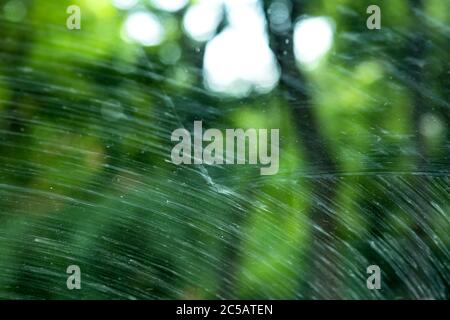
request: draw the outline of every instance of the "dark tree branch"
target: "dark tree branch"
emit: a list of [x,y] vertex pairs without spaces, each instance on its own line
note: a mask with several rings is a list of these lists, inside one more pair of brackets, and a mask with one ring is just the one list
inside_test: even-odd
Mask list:
[[[293,38],[295,19],[305,12],[304,7],[304,1],[291,1],[291,25],[282,32],[273,29],[270,22],[270,7],[272,1],[265,0],[264,4],[270,39],[270,46],[277,58],[281,73],[279,90],[291,107],[298,135],[303,146],[303,151],[308,161],[311,173],[336,173],[337,165],[327,145],[326,139],[322,133],[320,121],[314,112],[314,108],[306,79],[297,66],[294,51],[294,43]],[[333,252],[333,241],[335,237],[336,222],[335,213],[333,209],[337,183],[334,179],[326,179],[317,178],[312,186],[310,218],[311,224],[320,228],[312,228],[312,235],[310,251],[306,256],[311,260],[309,267],[309,273],[301,276],[299,292],[302,296],[304,291],[308,296],[318,298],[335,298],[339,297],[337,285],[337,279],[330,267],[336,259]],[[307,283],[304,279],[313,279]]]

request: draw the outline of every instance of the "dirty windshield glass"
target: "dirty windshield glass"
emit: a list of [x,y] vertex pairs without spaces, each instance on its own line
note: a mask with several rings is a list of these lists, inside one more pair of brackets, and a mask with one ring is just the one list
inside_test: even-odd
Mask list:
[[449,148],[450,66],[450,1],[444,0],[309,1],[305,0],[94,0],[52,1],[0,0],[0,299],[449,299],[450,161]]

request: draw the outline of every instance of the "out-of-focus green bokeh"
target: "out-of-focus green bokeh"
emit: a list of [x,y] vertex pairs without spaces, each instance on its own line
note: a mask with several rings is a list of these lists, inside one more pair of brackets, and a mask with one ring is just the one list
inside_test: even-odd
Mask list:
[[[219,21],[212,36],[204,41],[193,40],[183,23],[188,11],[206,1],[191,1],[174,11],[157,5],[158,1],[60,0],[0,0],[0,299],[200,299],[233,298],[309,299],[313,298],[380,299],[446,299],[449,295],[449,200],[450,2],[442,0],[318,1],[255,1],[280,78],[270,90],[245,89],[246,82],[237,82],[230,92],[217,92],[205,79],[204,58],[208,45],[232,23],[231,6],[243,6],[254,1],[226,1],[218,6]],[[176,166],[170,162],[171,132],[180,127],[192,128],[194,120],[202,120],[205,128],[280,128],[280,171],[274,176],[260,176],[258,166]],[[293,30],[296,22],[313,17],[325,17],[333,30],[332,46],[314,66],[303,65],[294,57]],[[149,14],[164,32],[152,45],[138,42],[127,27],[132,14]],[[270,21],[277,3],[289,8],[292,21],[285,31],[278,31]],[[379,265],[382,271],[382,290],[369,290],[366,285],[368,265]],[[367,30],[367,7],[372,4],[381,6],[382,30]],[[78,265],[82,271],[81,290],[67,290],[67,266]],[[74,4],[81,8],[81,30],[67,30],[67,7]],[[229,58],[222,65],[223,74],[233,69]],[[245,12],[237,17],[251,23]],[[146,31],[137,26],[137,36]]]

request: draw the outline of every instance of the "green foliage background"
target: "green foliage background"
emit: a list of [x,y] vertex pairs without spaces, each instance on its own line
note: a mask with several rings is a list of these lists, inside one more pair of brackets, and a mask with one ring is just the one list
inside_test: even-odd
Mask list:
[[[339,298],[355,299],[448,298],[449,270],[449,146],[450,2],[441,0],[415,1],[375,1],[382,9],[382,31],[367,31],[365,10],[374,1],[294,1],[302,9],[296,15],[327,16],[333,19],[336,27],[333,48],[318,68],[311,72],[295,66],[285,69],[283,55],[274,48],[283,73],[279,86],[268,94],[236,98],[215,95],[203,87],[202,58],[205,44],[191,41],[181,29],[182,13],[160,12],[145,1],[138,5],[157,14],[168,32],[162,45],[145,48],[122,40],[121,31],[127,11],[116,10],[107,0],[88,1],[0,0],[0,82],[0,297],[4,299],[80,299],[267,298],[280,299]],[[170,133],[181,125],[191,127],[194,120],[203,120],[206,128],[281,128],[280,174],[263,177],[255,166],[211,167],[173,166],[170,162]],[[383,290],[371,291],[366,288],[366,267],[374,263],[382,267]],[[82,30],[66,30],[66,7],[74,3],[82,8]],[[67,290],[65,269],[73,263],[82,269],[82,290]],[[174,43],[181,48],[182,58],[174,65],[166,65],[160,61],[160,51]],[[435,134],[423,135],[423,125],[440,128]],[[297,85],[291,86],[283,77],[292,73]],[[114,113],[120,104],[120,117]]]

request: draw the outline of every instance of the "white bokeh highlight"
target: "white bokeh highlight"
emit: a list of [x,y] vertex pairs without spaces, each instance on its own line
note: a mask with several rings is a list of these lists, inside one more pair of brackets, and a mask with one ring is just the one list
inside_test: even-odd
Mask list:
[[164,29],[159,20],[157,16],[149,12],[134,12],[127,17],[124,26],[124,33],[126,40],[130,40],[138,43],[144,46],[155,46],[159,44],[163,41],[164,37]]
[[183,27],[187,35],[194,40],[201,42],[209,40],[213,37],[220,22],[222,14],[221,13],[221,6],[222,2],[219,0],[204,0],[195,4],[188,9],[183,19]]
[[164,11],[173,12],[179,11],[187,5],[189,1],[187,0],[151,0],[151,4],[157,8]]
[[229,0],[225,2],[229,24],[223,31],[208,42],[205,51],[203,71],[206,86],[212,91],[235,96],[245,96],[252,92],[262,93],[269,92],[277,85],[280,75],[277,63],[274,55],[269,47],[265,26],[264,14],[259,2],[252,0]]
[[296,58],[301,64],[311,68],[316,67],[321,58],[331,49],[333,42],[333,25],[330,19],[323,17],[315,17],[313,18],[306,18],[299,21],[294,28],[294,51]]
[[124,10],[128,10],[135,6],[138,2],[138,0],[112,0],[113,5],[117,8],[120,9]]

